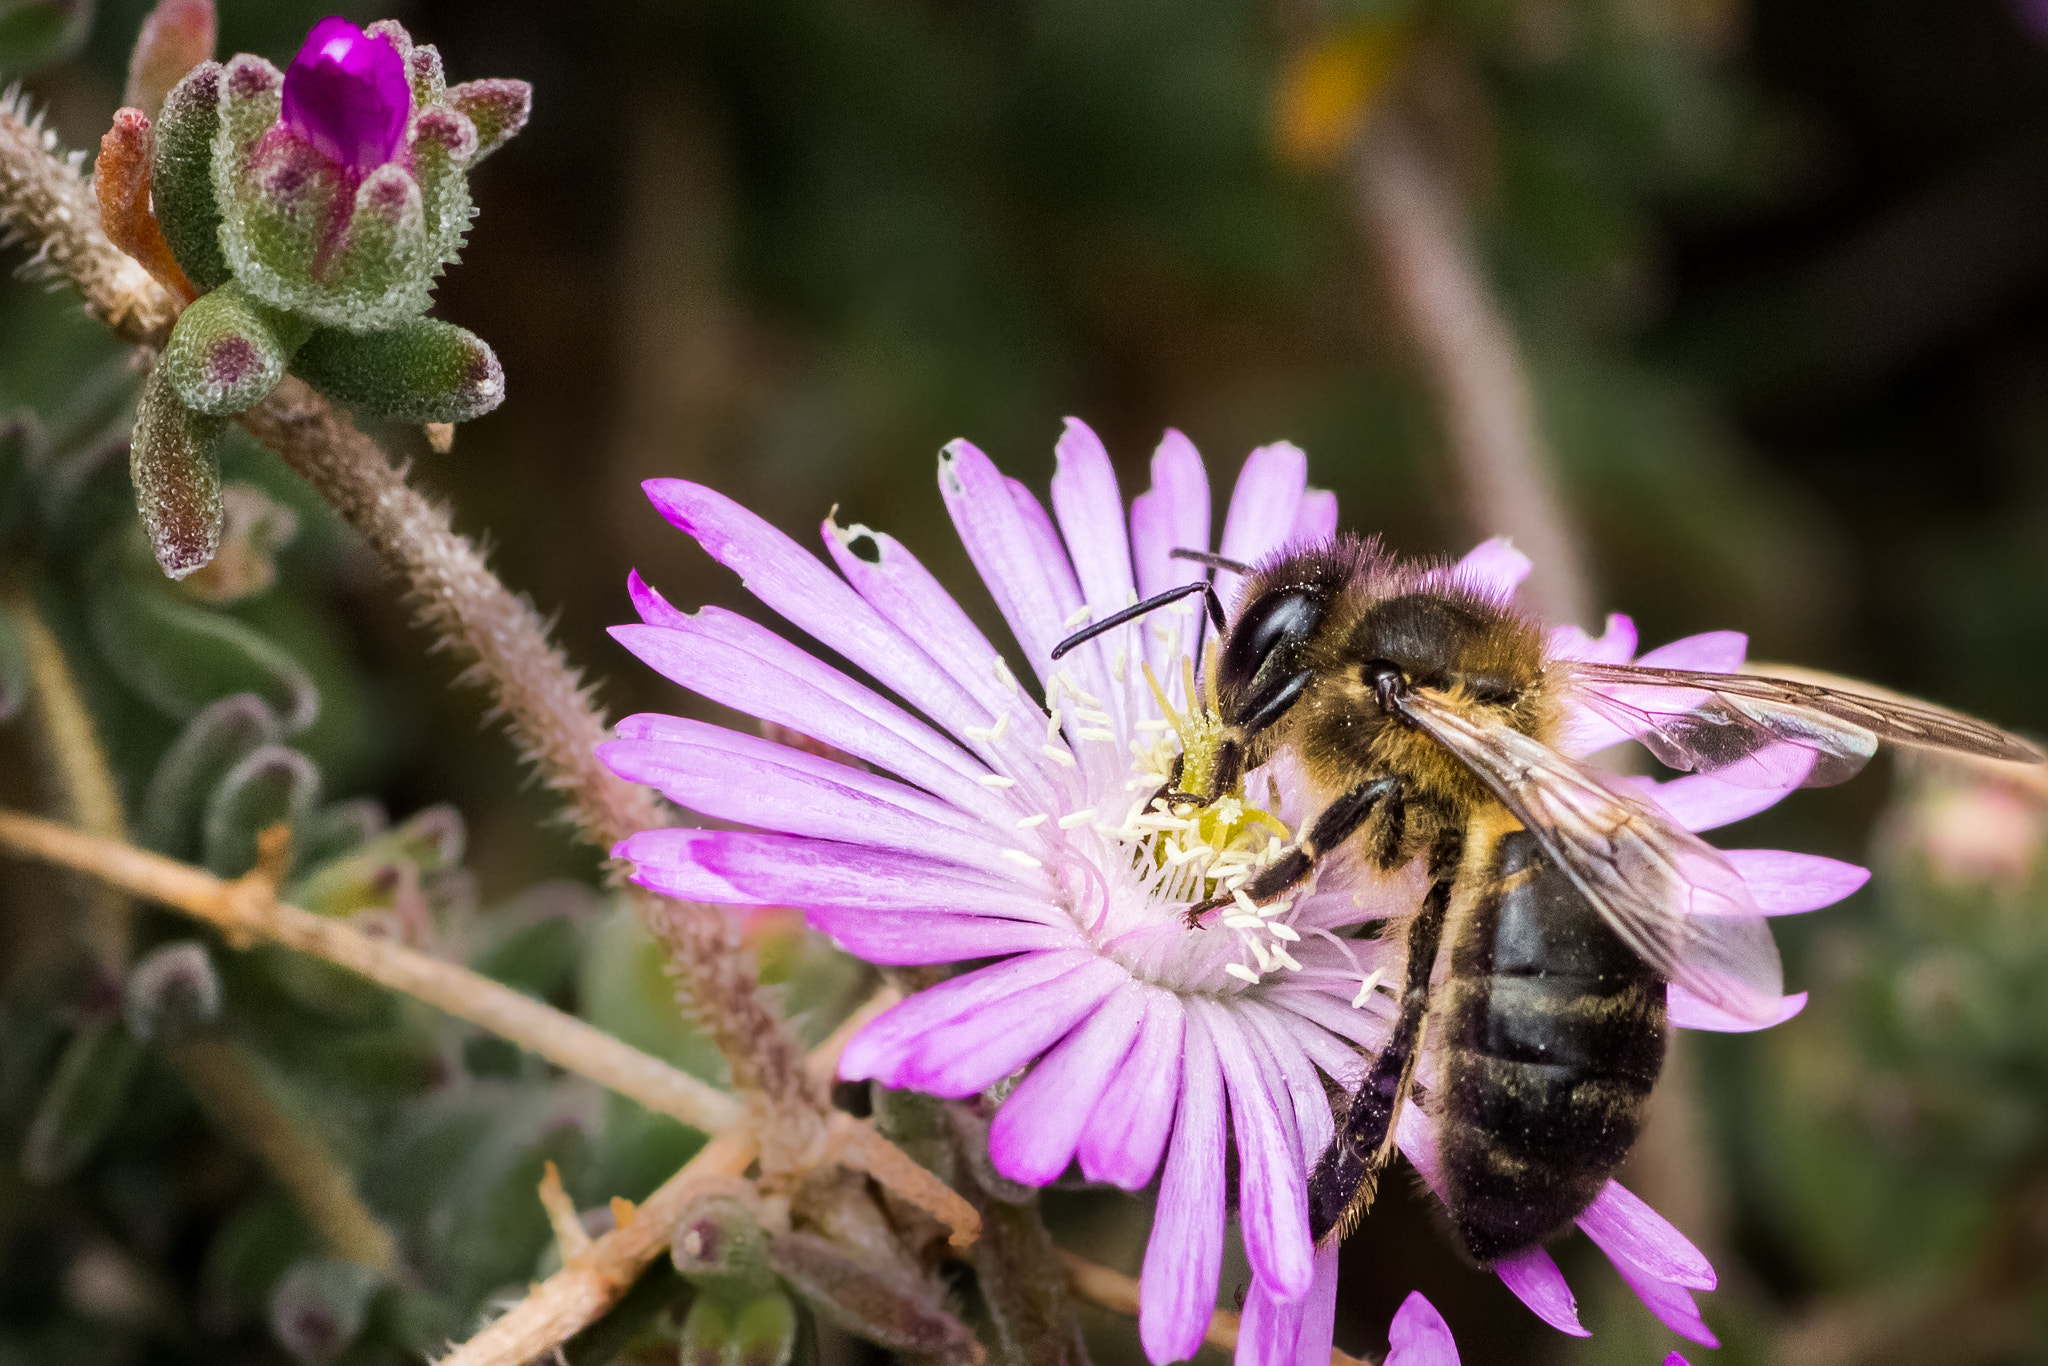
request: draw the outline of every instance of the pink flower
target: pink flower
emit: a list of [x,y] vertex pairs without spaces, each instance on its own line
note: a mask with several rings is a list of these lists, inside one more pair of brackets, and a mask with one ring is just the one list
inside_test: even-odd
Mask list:
[[402,148],[411,107],[411,93],[403,59],[387,37],[367,34],[345,18],[331,16],[316,23],[285,73],[282,90],[282,122],[358,179],[394,159]]
[[[1107,453],[1087,426],[1071,420],[1058,445],[1051,511],[964,440],[941,454],[940,488],[966,549],[1020,646],[1034,686],[1027,688],[944,588],[892,537],[826,521],[822,540],[837,572],[722,494],[681,480],[650,481],[649,498],[777,614],[878,681],[893,701],[747,618],[716,608],[679,612],[635,576],[628,585],[643,622],[613,630],[625,647],[680,685],[860,759],[866,771],[715,725],[655,714],[627,718],[600,752],[613,771],[740,830],[649,829],[616,847],[642,885],[678,897],[745,906],[795,905],[851,954],[901,966],[998,959],[911,997],[865,1027],[843,1054],[842,1076],[963,1098],[1017,1077],[991,1126],[991,1161],[1009,1178],[1044,1185],[1077,1161],[1084,1177],[1136,1191],[1159,1175],[1159,1198],[1141,1281],[1140,1339],[1154,1363],[1193,1356],[1214,1307],[1226,1233],[1226,1142],[1236,1143],[1238,1221],[1251,1268],[1239,1362],[1328,1361],[1337,1259],[1311,1244],[1305,1174],[1333,1137],[1324,1077],[1355,1086],[1394,1013],[1378,986],[1382,945],[1345,932],[1416,906],[1424,889],[1416,869],[1385,877],[1347,866],[1285,905],[1194,931],[1182,919],[1190,903],[1267,863],[1308,813],[1284,762],[1252,775],[1243,798],[1186,821],[1146,807],[1176,753],[1168,718],[1144,676],[1149,666],[1176,713],[1187,709],[1182,658],[1195,654],[1201,617],[1168,609],[1051,660],[1051,648],[1083,623],[1207,572],[1168,553],[1212,547],[1208,477],[1191,443],[1170,431],[1152,458],[1152,487],[1125,511]],[[1688,1291],[1714,1284],[1704,1257],[1637,1199],[1612,1183],[1580,1221],[1658,1314],[1703,1341]],[[1304,453],[1285,443],[1251,453],[1230,500],[1218,553],[1246,563],[1336,531],[1335,498],[1307,487]],[[1812,910],[1854,890],[1861,869],[1761,850],[1732,857],[1766,911]],[[1682,777],[1646,790],[1682,823],[1703,830],[1783,796]],[[1566,1332],[1583,1333],[1557,1266],[1538,1248],[1495,1269],[1538,1315]],[[1530,567],[1504,542],[1489,542],[1446,571],[1505,597]],[[1733,668],[1743,638],[1720,634],[1679,642],[1645,659],[1681,667]],[[1599,641],[1568,629],[1552,636],[1554,654],[1630,658],[1634,628],[1617,617]],[[1420,1297],[1400,1324],[1421,1354],[1438,1338],[1456,1360],[1441,1321]],[[1411,1106],[1398,1137],[1427,1180],[1435,1155],[1427,1118]],[[1672,993],[1673,1023],[1720,1029],[1712,1009]],[[1585,744],[1606,744],[1588,715],[1576,717]],[[1229,603],[1237,576],[1219,573],[1219,591]]]

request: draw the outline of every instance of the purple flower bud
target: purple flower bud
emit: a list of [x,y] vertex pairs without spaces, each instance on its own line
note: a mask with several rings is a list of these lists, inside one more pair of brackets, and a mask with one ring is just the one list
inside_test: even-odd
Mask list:
[[403,60],[388,38],[368,35],[345,18],[328,16],[315,25],[285,74],[282,95],[282,122],[324,153],[360,177],[393,160],[402,146],[412,98]]

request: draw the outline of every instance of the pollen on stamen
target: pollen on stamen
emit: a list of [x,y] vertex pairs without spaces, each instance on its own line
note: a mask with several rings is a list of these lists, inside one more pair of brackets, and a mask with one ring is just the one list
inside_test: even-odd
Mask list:
[[1033,868],[1043,867],[1041,860],[1021,850],[1006,849],[1001,852],[1005,858],[1026,867]]
[[1049,714],[1045,741],[1049,744],[1057,738],[1061,729],[1063,721],[1062,708],[1053,705]]
[[1256,985],[1261,981],[1261,975],[1240,963],[1232,962],[1225,964],[1223,970],[1228,974],[1249,984]]
[[1058,818],[1057,826],[1062,829],[1071,829],[1089,822],[1093,820],[1096,814],[1096,809],[1091,807],[1078,810]]
[[1026,816],[1017,820],[1015,824],[1016,828],[1025,829],[1035,828],[1050,819],[1049,814],[1041,812]]
[[1276,944],[1271,947],[1271,955],[1273,960],[1290,971],[1299,972],[1303,970],[1301,965],[1288,951],[1285,947]]
[[1273,922],[1261,921],[1260,923],[1276,938],[1291,943],[1300,941],[1301,935],[1293,927],[1282,922],[1272,921]]
[[1089,621],[1093,614],[1093,607],[1084,604],[1068,615],[1063,624],[1065,628],[1072,629],[1080,626]]
[[996,774],[985,774],[978,777],[976,781],[982,785],[993,788],[1004,789],[1016,786],[1016,780],[1007,776]]
[[1048,743],[1040,747],[1041,753],[1056,763],[1062,766],[1071,768],[1077,766],[1076,760],[1065,750]]

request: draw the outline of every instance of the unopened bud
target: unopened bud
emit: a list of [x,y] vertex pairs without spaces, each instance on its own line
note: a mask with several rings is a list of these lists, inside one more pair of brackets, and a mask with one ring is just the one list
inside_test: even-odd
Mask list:
[[225,776],[209,800],[204,818],[202,841],[205,864],[220,877],[238,877],[258,865],[258,836],[276,824],[294,825],[307,819],[318,797],[320,778],[317,766],[306,755],[280,745],[265,745],[250,753]]
[[793,1356],[797,1334],[797,1315],[787,1296],[777,1291],[739,1302],[727,1301],[713,1295],[701,1295],[694,1301],[682,1328],[679,1366],[786,1366]]
[[766,1238],[747,1201],[730,1193],[711,1193],[694,1200],[677,1221],[671,1240],[671,1256],[678,1273],[701,1290],[729,1301],[766,1292],[774,1286],[774,1276],[768,1267]]

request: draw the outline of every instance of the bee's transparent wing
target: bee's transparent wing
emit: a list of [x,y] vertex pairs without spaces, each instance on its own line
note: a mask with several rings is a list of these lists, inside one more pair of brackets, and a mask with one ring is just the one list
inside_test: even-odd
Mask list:
[[1577,661],[1559,661],[1573,698],[1641,740],[1661,761],[1674,768],[1711,774],[1742,787],[1822,786],[1844,780],[1863,766],[1881,743],[2015,761],[2042,762],[2043,753],[2025,741],[1970,718],[1919,702],[1866,695],[1794,680],[1752,675],[1697,672]]
[[1405,714],[1471,770],[1532,834],[1623,942],[1662,976],[1732,1016],[1761,1024],[1776,1019],[1782,994],[1781,962],[1767,925],[1742,878],[1710,845],[1676,826],[1639,798],[1609,787],[1594,770],[1507,726],[1476,723],[1428,691],[1415,691],[1402,701]]

